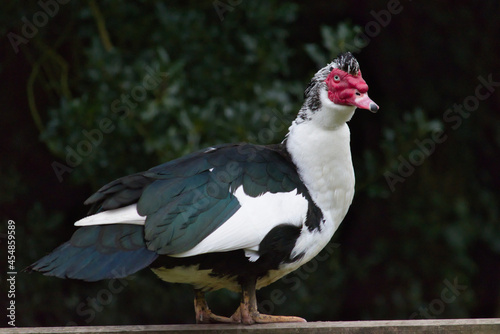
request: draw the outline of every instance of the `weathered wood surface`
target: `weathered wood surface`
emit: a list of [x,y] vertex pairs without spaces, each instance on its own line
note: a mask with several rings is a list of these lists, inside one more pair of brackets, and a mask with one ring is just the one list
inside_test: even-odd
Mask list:
[[462,319],[440,320],[407,320],[373,321],[329,322],[313,322],[301,324],[272,324],[245,326],[241,325],[151,325],[129,326],[100,326],[78,327],[41,327],[7,328],[0,329],[0,333],[9,333],[28,334],[37,333],[46,334],[51,333],[61,334],[65,333],[78,334],[90,334],[94,333],[105,334],[123,334],[127,333],[142,334],[190,334],[212,333],[216,334],[251,333],[255,334],[262,333],[339,333],[345,334],[358,333],[369,333],[373,334],[386,333],[493,333],[500,333],[500,318],[492,319]]

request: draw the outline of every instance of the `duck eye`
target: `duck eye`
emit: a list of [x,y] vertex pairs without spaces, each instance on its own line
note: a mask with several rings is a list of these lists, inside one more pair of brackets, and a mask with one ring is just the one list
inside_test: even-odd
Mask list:
[[334,78],[334,80],[338,82],[339,80],[340,82],[340,77],[337,75],[335,75]]

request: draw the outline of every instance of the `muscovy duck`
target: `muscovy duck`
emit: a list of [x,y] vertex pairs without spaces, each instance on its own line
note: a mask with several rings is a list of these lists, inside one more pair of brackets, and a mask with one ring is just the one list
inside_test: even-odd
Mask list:
[[[256,290],[268,285],[296,269],[313,258],[326,246],[346,214],[354,196],[354,174],[350,149],[350,132],[346,123],[353,115],[356,107],[376,112],[379,108],[367,95],[368,87],[361,74],[358,62],[351,53],[343,53],[315,74],[305,92],[305,101],[283,142],[275,145],[230,144],[211,147],[163,164],[144,172],[123,177],[102,187],[84,203],[92,206],[88,216],[76,222],[77,229],[70,240],[27,268],[47,275],[89,281],[124,277],[148,266],[164,281],[194,285],[196,319],[198,323],[218,322],[251,324],[256,323],[306,321],[298,317],[260,314],[257,309]],[[230,318],[213,314],[205,301],[205,292],[222,288],[242,292],[241,305]]]

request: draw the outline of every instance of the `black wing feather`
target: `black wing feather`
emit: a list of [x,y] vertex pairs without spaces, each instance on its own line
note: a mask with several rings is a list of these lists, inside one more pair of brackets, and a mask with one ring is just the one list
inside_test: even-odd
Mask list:
[[121,178],[104,186],[88,199],[84,204],[92,204],[91,213],[114,209],[136,203],[139,215],[146,217],[145,236],[148,249],[161,254],[174,254],[183,252],[192,248],[225,222],[241,207],[233,192],[241,186],[247,195],[256,197],[268,192],[274,193],[291,191],[295,188],[300,193],[308,194],[290,158],[283,145],[265,146],[246,144],[231,144],[217,146],[207,150],[196,152],[153,168],[145,172],[135,174]]

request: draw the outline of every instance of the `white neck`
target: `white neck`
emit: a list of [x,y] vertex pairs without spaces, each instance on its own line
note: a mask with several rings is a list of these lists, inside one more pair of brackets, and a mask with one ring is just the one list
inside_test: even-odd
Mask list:
[[350,149],[350,132],[345,120],[350,118],[354,112],[354,107],[333,105],[339,108],[326,107],[323,103],[323,108],[311,114],[309,119],[305,120],[299,117],[291,126],[287,137],[286,146],[294,162],[298,168],[302,180],[308,189],[316,205],[328,216],[332,219],[335,225],[339,225],[345,215],[354,195],[354,173]]

